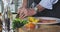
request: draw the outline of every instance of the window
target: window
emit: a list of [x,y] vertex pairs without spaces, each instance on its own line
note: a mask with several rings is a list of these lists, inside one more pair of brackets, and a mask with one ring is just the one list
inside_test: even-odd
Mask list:
[[9,7],[11,8],[11,12],[14,13],[16,13],[19,7],[20,8],[22,5],[23,0],[15,0],[11,2],[13,2],[13,4]]
[[[18,8],[20,8],[22,5],[23,0],[12,0],[10,7],[12,9],[10,9],[12,13],[16,13]],[[3,8],[4,8],[1,0],[0,1],[0,12],[3,12]]]

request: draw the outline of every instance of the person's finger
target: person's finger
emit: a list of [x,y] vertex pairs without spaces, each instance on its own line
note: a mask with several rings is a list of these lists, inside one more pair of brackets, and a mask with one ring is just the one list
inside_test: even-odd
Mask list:
[[21,11],[19,16],[21,17],[24,13],[25,12]]
[[24,14],[22,18],[25,18],[26,17],[28,13],[27,9],[25,9]]
[[25,14],[26,15],[22,15],[20,18],[24,19],[27,15]]
[[22,14],[21,16],[20,14],[20,18],[25,18],[27,15],[27,11],[23,13]]
[[20,12],[20,16],[26,13],[23,12],[25,12],[25,8],[23,8]]
[[20,14],[20,18],[23,18],[27,16],[27,9],[23,8],[23,10],[21,10]]
[[22,17],[24,14],[25,13],[22,13],[18,16]]
[[22,19],[23,18],[24,19],[27,15],[23,15]]
[[20,10],[19,17],[21,18],[23,14],[24,11],[22,10]]
[[21,16],[20,14],[20,17],[21,19],[25,17],[23,17],[24,15],[24,14],[23,12]]

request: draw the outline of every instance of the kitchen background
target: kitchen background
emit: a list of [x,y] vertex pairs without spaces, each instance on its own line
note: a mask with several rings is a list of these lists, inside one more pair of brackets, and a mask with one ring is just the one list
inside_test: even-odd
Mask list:
[[[49,32],[60,32],[60,26],[57,25],[44,25],[44,24],[40,24],[38,25],[38,28],[32,30],[30,30],[30,32],[40,32],[41,30],[42,32],[48,32],[49,31]],[[12,9],[10,10],[12,13],[16,13],[18,8],[20,8],[22,6],[23,0],[12,0],[10,7]],[[3,5],[5,5],[3,4],[2,0],[0,0],[0,13],[2,13],[4,11],[4,6]],[[21,32],[22,31],[25,32],[27,30],[29,32],[29,29],[25,29],[25,30],[23,28],[25,28],[25,27],[21,28],[19,30]],[[1,27],[2,27],[2,25],[0,26],[0,31],[2,31],[2,28]],[[15,16],[16,16],[16,14],[13,14],[13,16],[15,20]],[[35,28],[35,26],[37,27],[37,25],[34,26],[32,25]],[[0,23],[3,22],[0,20],[1,21]],[[28,28],[28,25],[27,25]],[[0,15],[1,16],[1,15]],[[2,17],[1,17],[2,18]],[[32,18],[31,19],[32,19]],[[48,19],[48,18],[47,18]],[[17,30],[18,30],[18,29]]]
[[[10,11],[13,13],[16,13],[17,9],[21,7],[23,2],[23,0],[12,0],[11,2],[10,9],[11,7]],[[0,32],[2,32],[2,26],[1,21],[2,23],[1,18],[2,20],[2,15],[1,14],[3,13],[4,9],[4,5],[2,1],[3,0],[0,0]],[[12,15],[14,16],[15,19],[16,14]]]
[[[14,13],[16,13],[17,9],[21,7],[23,2],[23,0],[12,0],[11,2],[10,9],[11,7],[11,12]],[[4,6],[2,5],[4,5],[2,1],[3,0],[0,0],[0,13],[4,12],[3,11]]]

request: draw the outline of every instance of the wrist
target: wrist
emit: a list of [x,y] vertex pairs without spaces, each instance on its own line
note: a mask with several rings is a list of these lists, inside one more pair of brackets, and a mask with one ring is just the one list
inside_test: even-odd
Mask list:
[[36,7],[32,8],[35,9],[33,10],[37,12],[38,8]]
[[32,16],[36,14],[38,12],[34,11],[35,10],[31,8],[31,9],[26,10],[28,11],[28,16]]
[[26,8],[27,6],[27,4],[24,4],[21,6]]
[[26,6],[22,6],[21,8],[26,8]]

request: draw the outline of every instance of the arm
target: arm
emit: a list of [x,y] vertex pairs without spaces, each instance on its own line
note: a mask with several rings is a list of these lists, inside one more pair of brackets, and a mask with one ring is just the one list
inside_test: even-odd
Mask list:
[[23,7],[27,7],[27,0],[23,0],[22,8]]
[[[45,9],[52,9],[53,3],[55,0],[54,1],[50,0],[41,0],[40,2],[36,7],[38,8],[39,12],[44,10]],[[30,9],[23,8],[22,10],[21,8],[19,15],[20,13],[20,18],[23,18],[27,16],[32,16],[36,14],[36,12],[34,8],[30,8]],[[26,7],[27,5],[27,0],[24,0],[23,5],[23,7]]]
[[18,13],[19,15],[22,9],[27,7],[27,0],[23,0],[22,7],[19,7],[17,14]]
[[[54,0],[48,0],[44,1],[46,0],[41,0],[39,4],[37,5],[36,6],[38,10],[37,9],[36,11],[40,12],[44,10],[44,9],[48,9],[52,10],[53,3],[58,3],[57,2],[57,0],[56,1]],[[35,10],[33,7],[32,9],[29,10],[31,11],[35,11]],[[28,14],[29,16],[31,15],[29,14],[34,15],[37,13],[30,14],[32,13]],[[54,1],[55,1],[56,2],[54,2]]]
[[44,9],[48,9],[52,10],[53,8],[53,4],[57,3],[58,0],[48,0],[44,1],[46,0],[41,0],[41,2],[35,7],[37,7],[39,11],[43,11]]

